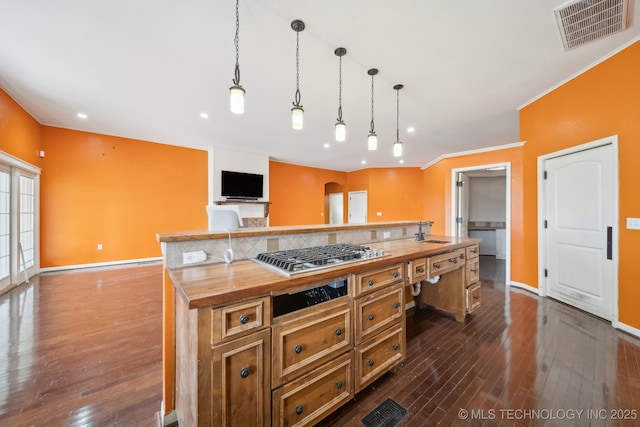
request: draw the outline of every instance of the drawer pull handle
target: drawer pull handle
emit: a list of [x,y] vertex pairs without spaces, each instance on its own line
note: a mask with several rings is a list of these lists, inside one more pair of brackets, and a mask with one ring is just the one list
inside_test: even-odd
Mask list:
[[478,296],[474,296],[473,298],[474,300],[478,300],[481,298]]
[[399,273],[398,272],[394,272],[393,274],[393,278],[397,278],[399,277]]
[[369,286],[373,286],[374,284],[374,280],[369,280],[368,283]]
[[299,354],[302,352],[302,347],[299,345],[295,347],[295,351],[298,355]]
[[432,266],[436,269],[439,269],[440,268],[440,264],[438,263],[437,263]]
[[461,253],[460,255],[460,259],[463,260],[464,260],[464,253]]
[[417,272],[420,273],[424,273],[425,271],[424,267],[421,267],[417,269]]
[[342,389],[343,385],[343,383],[339,381],[336,384],[337,389]]
[[476,269],[471,269],[471,272],[476,273],[479,271]]
[[240,317],[240,321],[242,324],[246,324],[249,320],[249,316],[245,315],[243,315]]
[[398,308],[399,307],[399,303],[394,303],[393,306],[393,308]]
[[342,335],[342,331],[341,329],[337,329],[335,332],[335,333],[337,336],[341,336]]
[[301,415],[303,411],[303,407],[301,406],[297,406],[296,409],[296,414]]
[[454,258],[449,261],[453,264],[457,264],[457,260],[458,259]]
[[250,372],[249,368],[243,368],[240,373],[240,376],[243,378],[247,378],[249,376]]
[[369,360],[368,363],[369,366],[373,366],[375,362],[373,360]]
[[471,250],[471,252],[475,254],[476,252],[477,254],[478,250],[474,248],[474,249]]
[[399,345],[395,344],[397,345],[393,345],[393,350],[397,350],[396,351],[399,349]]
[[369,314],[368,317],[369,320],[373,320],[374,319],[374,315],[373,314]]

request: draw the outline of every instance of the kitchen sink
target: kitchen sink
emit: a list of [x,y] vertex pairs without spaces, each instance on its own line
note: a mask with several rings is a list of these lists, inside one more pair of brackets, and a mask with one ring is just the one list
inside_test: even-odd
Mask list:
[[427,243],[442,244],[446,244],[451,243],[451,241],[439,240],[431,239],[429,240],[428,240],[423,241]]

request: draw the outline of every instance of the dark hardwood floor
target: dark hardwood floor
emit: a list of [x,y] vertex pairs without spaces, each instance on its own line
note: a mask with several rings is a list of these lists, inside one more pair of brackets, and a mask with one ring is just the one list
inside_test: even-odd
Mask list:
[[[608,323],[550,299],[544,299],[517,289],[504,289],[504,264],[491,257],[481,257],[482,307],[464,323],[457,323],[448,315],[426,309],[409,311],[407,321],[407,359],[399,369],[386,375],[356,396],[354,400],[318,424],[324,426],[362,426],[361,419],[389,397],[409,411],[399,426],[459,425],[464,426],[578,426],[639,425],[640,395],[640,341],[614,329]],[[154,414],[161,406],[161,265],[148,266],[47,274],[0,297],[0,426],[155,426]],[[632,418],[636,420],[613,420],[613,416]]]

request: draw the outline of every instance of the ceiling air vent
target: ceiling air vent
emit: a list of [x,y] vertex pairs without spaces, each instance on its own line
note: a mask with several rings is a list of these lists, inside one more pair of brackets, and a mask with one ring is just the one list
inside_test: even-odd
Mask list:
[[621,31],[627,27],[629,0],[578,0],[566,4],[554,10],[560,33],[565,49],[569,50],[587,43]]

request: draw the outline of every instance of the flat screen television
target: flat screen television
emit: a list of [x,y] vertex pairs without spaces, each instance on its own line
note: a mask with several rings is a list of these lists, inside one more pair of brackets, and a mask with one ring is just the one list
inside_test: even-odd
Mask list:
[[234,199],[241,199],[256,200],[259,198],[263,197],[263,175],[222,170],[221,175],[221,196]]

